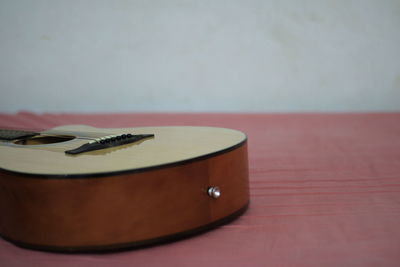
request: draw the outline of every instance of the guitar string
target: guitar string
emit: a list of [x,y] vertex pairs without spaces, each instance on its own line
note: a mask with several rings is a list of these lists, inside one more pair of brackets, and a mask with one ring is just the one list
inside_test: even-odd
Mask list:
[[[110,135],[117,134],[115,133],[106,133],[102,132],[86,131],[76,131],[70,130],[72,131],[64,130],[66,131],[58,130],[50,130],[38,131],[18,130],[14,130],[17,131],[26,132],[28,133],[33,132],[38,133],[41,135],[45,135],[49,136],[54,135],[72,135],[76,137],[77,138],[86,139],[90,140]],[[15,131],[12,129],[0,129],[1,132],[3,130],[8,131]],[[88,135],[95,135],[93,136],[86,136]]]

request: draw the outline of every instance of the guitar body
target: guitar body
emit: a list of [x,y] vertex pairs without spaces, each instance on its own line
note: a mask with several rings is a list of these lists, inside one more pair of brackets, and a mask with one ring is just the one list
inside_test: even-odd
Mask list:
[[[86,126],[63,126],[48,131],[38,137],[0,142],[0,236],[20,246],[41,250],[71,252],[114,250],[148,245],[180,238],[204,231],[227,222],[243,213],[247,207],[249,199],[246,135],[240,132],[228,129],[205,127],[149,127],[129,129],[99,129]],[[65,151],[81,146],[89,141],[126,132],[137,134],[154,134],[154,137],[119,146],[72,155],[66,154]]]

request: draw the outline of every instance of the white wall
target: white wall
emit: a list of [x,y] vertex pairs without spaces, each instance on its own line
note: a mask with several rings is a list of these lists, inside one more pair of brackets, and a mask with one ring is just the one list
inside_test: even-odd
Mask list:
[[35,111],[91,111],[261,111],[371,111],[400,110],[400,1],[377,0],[343,1],[301,0],[245,0],[241,1],[201,0],[134,0],[88,0],[84,1],[60,0],[0,0],[0,112],[13,112],[21,109]]

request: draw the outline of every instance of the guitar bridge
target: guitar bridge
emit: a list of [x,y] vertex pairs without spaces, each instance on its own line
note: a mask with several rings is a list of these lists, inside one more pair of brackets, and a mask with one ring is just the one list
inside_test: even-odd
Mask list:
[[129,134],[115,135],[111,135],[95,139],[85,144],[84,144],[77,148],[65,151],[66,154],[78,154],[86,152],[114,147],[136,142],[145,139],[149,138],[154,137],[154,134],[142,134],[136,135],[128,133]]

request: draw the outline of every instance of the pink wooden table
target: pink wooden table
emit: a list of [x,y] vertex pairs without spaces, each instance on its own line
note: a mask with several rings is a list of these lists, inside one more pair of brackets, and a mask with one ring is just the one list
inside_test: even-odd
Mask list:
[[179,125],[202,125],[233,128],[247,132],[249,141],[250,185],[251,201],[250,208],[243,216],[231,223],[201,235],[177,242],[136,250],[105,254],[62,254],[33,251],[17,247],[0,239],[0,266],[164,266],[363,266],[400,266],[400,113],[364,114],[97,114],[93,115],[77,114],[37,114],[22,112],[17,114],[0,114],[0,126],[23,128],[46,128],[68,124],[86,124],[99,127],[121,127]]

